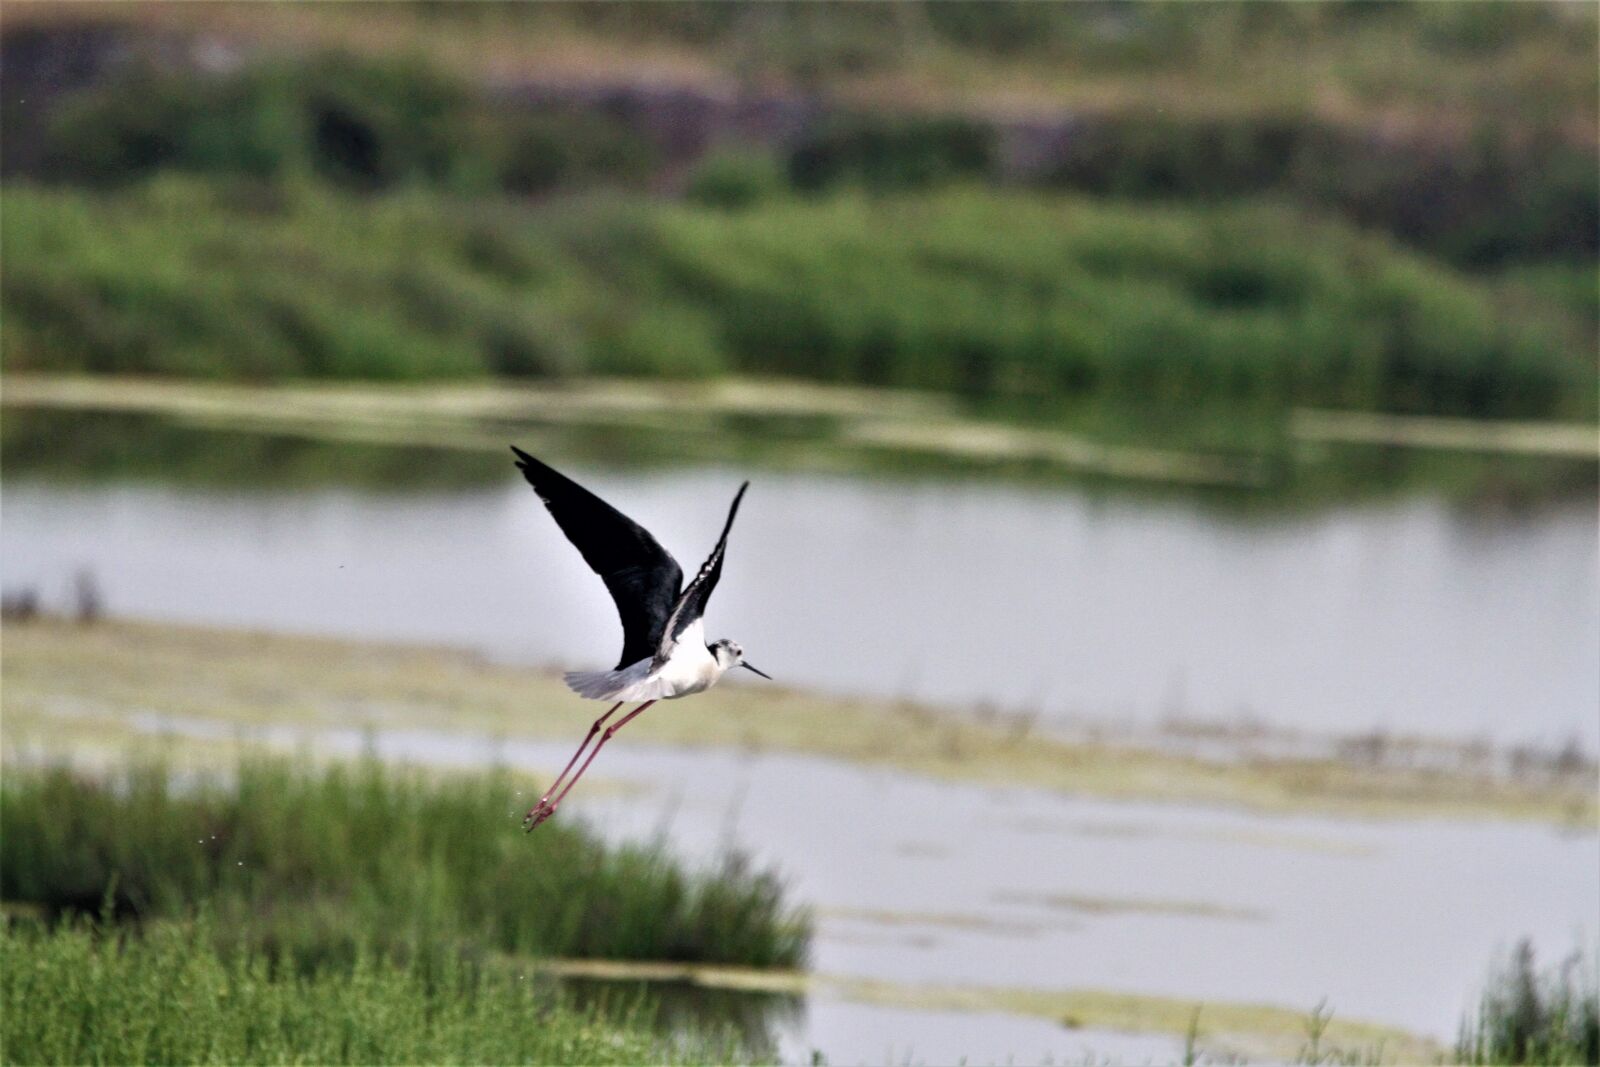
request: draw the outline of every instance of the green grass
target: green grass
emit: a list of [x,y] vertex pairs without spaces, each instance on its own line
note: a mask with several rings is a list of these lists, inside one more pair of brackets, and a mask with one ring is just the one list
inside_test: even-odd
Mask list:
[[662,212],[652,256],[670,285],[663,291],[701,308],[738,368],[868,383],[940,389],[978,398],[1106,395],[1136,406],[1187,408],[1208,399],[1270,411],[1288,403],[1396,411],[1540,415],[1589,408],[1592,364],[1579,322],[1553,307],[1512,301],[1490,286],[1337,224],[1269,205],[1229,205],[1208,209],[1165,208],[967,190],[918,199],[843,198],[814,204],[785,204],[733,217],[680,210]]
[[243,763],[227,781],[178,779],[162,767],[135,767],[104,783],[63,768],[6,766],[0,795],[0,897],[55,913],[112,911],[121,918],[183,917],[204,906],[222,918],[217,934],[277,953],[349,961],[365,946],[387,946],[400,953],[445,944],[528,955],[696,961],[761,966],[794,966],[805,958],[810,920],[787,904],[778,879],[730,855],[720,869],[688,874],[656,848],[602,845],[578,823],[555,821],[526,836],[519,831],[521,815],[534,798],[504,775],[429,777],[368,762],[316,771],[261,760]]
[[1457,1062],[1467,1064],[1600,1064],[1600,961],[1581,949],[1555,965],[1537,967],[1532,944],[1524,939],[1509,956],[1495,965],[1477,1008],[1463,1021],[1455,1052]]
[[6,193],[3,357],[7,370],[126,372],[236,379],[335,378],[410,379],[594,374],[691,379],[745,373],[945,391],[1011,413],[1052,419],[1062,403],[1098,402],[1153,414],[1215,404],[1248,418],[1276,417],[1296,405],[1445,415],[1592,418],[1597,404],[1591,319],[1569,294],[1579,289],[1548,271],[1499,283],[1470,277],[1348,227],[1270,204],[1157,207],[972,189],[909,197],[768,201],[747,210],[571,198],[533,209],[504,202],[462,203],[416,191],[366,199],[295,184],[279,187],[166,179],[110,197],[12,186]]
[[611,1016],[575,1009],[511,962],[475,962],[447,954],[399,961],[364,946],[347,966],[302,970],[255,951],[218,951],[211,923],[158,925],[137,933],[73,922],[50,929],[30,921],[0,922],[0,1032],[4,1063],[232,1064],[523,1063],[596,1064],[728,1062],[740,1056],[732,1040],[688,1039],[665,1041],[652,1035],[640,1011]]

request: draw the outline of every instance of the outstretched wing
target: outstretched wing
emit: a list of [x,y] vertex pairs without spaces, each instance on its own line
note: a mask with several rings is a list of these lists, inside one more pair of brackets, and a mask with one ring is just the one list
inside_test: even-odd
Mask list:
[[654,654],[658,668],[670,657],[673,648],[684,632],[703,615],[707,601],[720,578],[727,539],[743,496],[749,485],[747,480],[741,485],[732,502],[724,528],[715,547],[693,580],[677,599]]
[[565,535],[579,550],[588,565],[603,579],[616,605],[625,635],[619,669],[654,655],[662,640],[682,582],[682,571],[675,559],[642,527],[575,482],[512,445],[519,467]]

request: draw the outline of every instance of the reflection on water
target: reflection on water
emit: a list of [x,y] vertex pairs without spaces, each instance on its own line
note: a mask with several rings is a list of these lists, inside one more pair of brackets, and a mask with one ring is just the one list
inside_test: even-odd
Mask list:
[[754,1062],[772,1062],[779,1059],[783,1036],[804,1032],[804,999],[796,995],[759,991],[739,991],[708,987],[683,981],[639,981],[562,978],[559,985],[580,1005],[624,1011],[642,1005],[659,1032],[668,1035],[731,1034]]
[[803,998],[776,994],[723,990],[672,982],[629,982],[565,979],[560,983],[583,1004],[630,1008],[645,994],[661,1007],[655,1018],[658,1031],[666,1037],[724,1032],[734,1034],[750,1060],[800,1065],[821,1061],[837,1067],[882,1067],[886,1065],[1111,1063],[1139,1064],[1180,1062],[1183,1043],[1175,1037],[1070,1027],[1052,1020],[997,1012],[935,1011],[865,1003],[821,995]]
[[245,489],[264,487],[301,488],[323,484],[430,489],[490,484],[503,474],[499,455],[481,451],[363,442],[359,440],[326,441],[280,434],[219,432],[217,427],[113,411],[82,416],[7,407],[0,425],[5,476],[80,483],[138,479]]
[[[993,1012],[942,1012],[868,1004],[816,996],[807,1001],[805,1031],[786,1034],[780,1045],[782,1063],[810,1064],[813,1049],[824,1052],[825,1061],[835,1067],[880,1067],[906,1065],[937,1067],[951,1063],[1011,1065],[1106,1064],[1171,1064],[1183,1062],[1183,1041],[1165,1035],[1128,1033],[1073,1027],[1070,1022]],[[825,1049],[807,1043],[806,1034],[828,1035]]]
[[[1342,734],[1375,730],[1558,745],[1575,736],[1591,754],[1600,744],[1600,575],[1595,517],[1589,508],[1541,511],[1524,517],[1469,517],[1427,498],[1274,520],[1222,516],[1179,501],[1103,499],[1082,491],[999,484],[762,473],[745,502],[708,624],[715,635],[735,637],[780,681],[824,690],[1019,712],[1050,726],[1092,720],[1153,724],[1164,717],[1241,721]],[[0,520],[6,585],[38,584],[57,594],[82,566],[95,570],[111,613],[332,634],[451,642],[524,663],[610,664],[620,637],[609,598],[507,463],[489,486],[392,492],[348,488],[232,490],[119,483],[70,487],[10,477]],[[690,570],[713,541],[741,471],[701,467],[649,474],[577,468],[573,472],[655,531]]]

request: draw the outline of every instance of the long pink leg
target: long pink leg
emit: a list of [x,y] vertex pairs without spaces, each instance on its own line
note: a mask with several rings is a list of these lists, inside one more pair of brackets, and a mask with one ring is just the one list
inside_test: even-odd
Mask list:
[[619,701],[592,724],[586,737],[566,766],[539,800],[529,811],[525,817],[524,824],[525,829],[531,830],[537,823],[533,821],[536,814],[547,805],[552,794],[554,794],[590,743],[605,723],[622,705],[624,701]]
[[656,702],[652,699],[634,709],[615,724],[607,728],[582,765],[555,800],[547,805],[542,804],[534,813],[530,813],[531,824],[525,823],[525,828],[530,831],[546,819],[553,815],[560,804],[586,771],[605,743],[630,721]]

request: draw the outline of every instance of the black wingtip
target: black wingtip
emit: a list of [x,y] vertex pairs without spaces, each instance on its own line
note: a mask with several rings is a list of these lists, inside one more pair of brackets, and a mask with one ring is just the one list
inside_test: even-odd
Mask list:
[[731,503],[726,521],[719,542],[719,546],[725,544],[738,511],[743,497],[750,484],[750,481],[744,481],[736,493]]
[[533,458],[514,444],[509,446],[517,460],[517,466],[525,468],[527,464],[534,462]]

